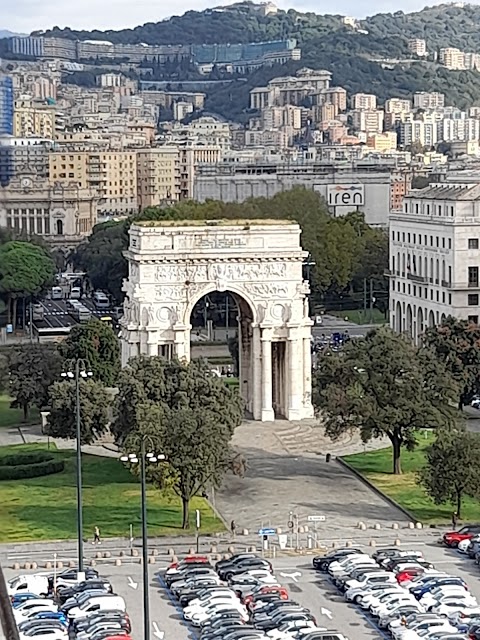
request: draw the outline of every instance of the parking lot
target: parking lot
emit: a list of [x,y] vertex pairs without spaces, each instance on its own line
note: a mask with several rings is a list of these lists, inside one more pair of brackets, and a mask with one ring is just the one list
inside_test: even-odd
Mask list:
[[[342,595],[330,581],[328,574],[313,571],[311,556],[277,558],[272,562],[275,574],[283,586],[287,587],[291,598],[309,609],[317,620],[318,625],[341,633],[350,640],[375,640],[388,638],[387,634],[379,630],[373,620],[356,605],[347,603]],[[196,640],[199,632],[183,620],[182,609],[166,587],[162,577],[168,565],[167,560],[159,560],[158,564],[149,566],[150,588],[151,634],[160,640]],[[135,562],[126,562],[119,567],[108,564],[97,566],[99,573],[110,580],[116,593],[124,597],[132,623],[132,636],[141,637],[143,625],[142,566]],[[457,552],[434,543],[416,542],[401,547],[422,551],[425,559],[433,563],[437,569],[464,578],[472,594],[480,600],[479,570],[471,561]],[[20,572],[5,567],[4,572],[7,580]],[[376,550],[366,548],[367,553]]]

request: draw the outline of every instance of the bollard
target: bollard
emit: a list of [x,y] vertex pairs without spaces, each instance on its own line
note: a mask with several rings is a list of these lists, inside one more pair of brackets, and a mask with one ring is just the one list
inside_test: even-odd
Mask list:
[[171,556],[175,556],[175,550],[173,548],[169,548],[167,553]]
[[332,454],[328,453],[326,455],[326,462],[329,463],[330,463],[331,459],[331,455]]
[[26,570],[30,570],[31,568],[31,564],[28,562],[26,562],[24,566],[25,571]]
[[32,562],[31,567],[34,570],[38,568],[38,566],[37,562]]
[[125,552],[123,550],[119,552],[119,555],[122,559],[125,555]]
[[118,559],[115,559],[115,566],[121,566],[122,564],[122,560],[120,558],[116,558]]
[[224,554],[223,555],[223,559],[227,560],[231,558],[231,554],[230,553],[226,553]]
[[376,541],[374,539],[370,539],[369,544],[370,547],[376,547]]
[[12,565],[12,569],[16,571],[20,570],[20,564],[17,562]]
[[138,557],[139,555],[139,553],[137,549],[132,549],[131,552],[131,556],[134,557]]
[[57,564],[57,569],[63,569],[64,566],[63,561],[58,561]]
[[103,553],[103,558],[107,559],[111,557],[111,553],[108,551],[107,551]]
[[217,549],[216,545],[211,545],[210,552],[210,553],[215,554],[217,553]]
[[254,553],[256,553],[257,549],[256,550],[256,546],[251,546],[248,548],[249,552]]
[[392,525],[392,529],[397,530],[399,529],[399,527],[398,523],[393,523]]
[[304,526],[299,526],[298,529],[298,533],[303,534],[305,531]]
[[196,553],[196,549],[194,547],[190,547],[188,551],[188,554],[191,555],[195,555]]
[[95,559],[91,559],[90,564],[90,566],[94,567],[96,566],[96,562]]
[[176,555],[172,555],[170,559],[172,563],[177,563],[178,561],[178,557]]
[[418,529],[422,529],[423,527],[422,523],[418,522],[416,524],[416,528]]
[[357,524],[357,528],[359,529],[363,529],[362,528],[364,525],[365,524],[361,521],[360,520]]
[[231,545],[232,546],[229,546],[227,550],[228,552],[229,553],[233,555],[235,552],[235,547]]
[[102,552],[98,551],[95,554],[95,558],[99,559],[102,558]]
[[152,549],[151,554],[151,555],[156,557],[157,555],[158,557],[158,549],[154,549],[156,548]]
[[410,529],[414,529],[415,528],[415,524],[413,522],[409,522],[408,524],[408,528]]
[[154,556],[149,556],[148,559],[148,563],[151,564],[155,564],[156,560],[156,557]]
[[49,561],[47,561],[45,565],[46,570],[47,569],[51,569],[52,567],[52,563]]
[[378,523],[377,522],[374,526],[375,531],[376,530],[380,530],[381,529],[381,525]]
[[248,536],[249,534],[249,530],[247,529],[243,529],[242,534],[244,536]]
[[308,533],[309,529],[308,525],[304,525],[304,532],[307,533]]
[[352,546],[352,542],[350,541],[346,541],[345,546],[347,548],[351,548]]
[[397,538],[394,542],[395,547],[396,546],[400,546],[401,544],[401,540]]
[[367,529],[367,525],[364,523],[360,523],[360,528],[363,532],[364,531]]
[[69,563],[69,567],[71,568],[75,568],[76,564],[75,561],[71,560]]

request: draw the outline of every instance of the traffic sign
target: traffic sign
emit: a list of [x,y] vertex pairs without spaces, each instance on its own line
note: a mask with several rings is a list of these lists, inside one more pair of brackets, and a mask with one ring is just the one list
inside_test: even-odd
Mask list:
[[263,528],[258,531],[258,535],[263,536],[271,536],[276,534],[276,529],[274,528]]
[[326,519],[325,515],[311,515],[307,516],[307,521],[310,522],[324,522],[327,520]]

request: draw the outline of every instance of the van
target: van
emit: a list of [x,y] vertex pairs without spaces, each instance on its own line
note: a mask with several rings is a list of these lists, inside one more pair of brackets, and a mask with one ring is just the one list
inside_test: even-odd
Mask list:
[[63,294],[63,289],[60,287],[56,286],[51,288],[51,298],[54,300],[59,299],[63,299],[64,295]]
[[92,317],[92,313],[88,308],[83,305],[79,303],[78,305],[73,312],[72,315],[80,322],[88,321]]
[[19,593],[33,593],[42,596],[46,596],[48,592],[48,577],[45,575],[32,574],[34,575],[21,575],[11,579],[7,583],[7,592],[9,596]]
[[93,295],[93,300],[96,307],[100,309],[109,308],[110,304],[109,300],[107,296],[104,292],[100,291],[95,291]]
[[110,594],[106,594],[101,596],[95,596],[89,599],[80,606],[72,608],[68,613],[69,620],[75,620],[87,617],[88,616],[97,611],[114,610],[124,612],[126,611],[126,605],[124,599],[120,596]]
[[73,299],[77,299],[77,300],[81,298],[81,294],[82,292],[80,287],[72,287],[70,293],[70,298]]
[[34,303],[32,306],[32,320],[34,321],[43,320],[44,316],[44,308],[42,304],[40,303]]

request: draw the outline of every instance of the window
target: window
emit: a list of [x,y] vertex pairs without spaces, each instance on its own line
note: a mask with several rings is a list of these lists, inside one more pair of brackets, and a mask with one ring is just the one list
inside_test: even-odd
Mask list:
[[476,238],[471,238],[469,239],[468,240],[468,249],[478,249],[479,247],[479,240]]
[[413,243],[416,244],[416,234],[413,234]]
[[433,236],[430,236],[430,246],[433,246]]
[[452,298],[451,294],[448,294],[448,304],[451,305],[452,303]]
[[478,306],[479,302],[479,295],[477,294],[469,294],[468,297],[468,306]]
[[451,249],[452,247],[452,242],[451,238],[449,238],[448,243],[448,248]]
[[479,283],[479,268],[477,267],[468,267],[468,286],[471,287],[478,287]]
[[445,248],[445,238],[442,238],[442,248],[446,249]]
[[411,241],[411,235],[409,232],[407,238],[409,244]]
[[469,315],[468,318],[468,322],[475,324],[478,324],[478,315]]
[[403,231],[402,236],[402,241],[405,242],[405,234]]

